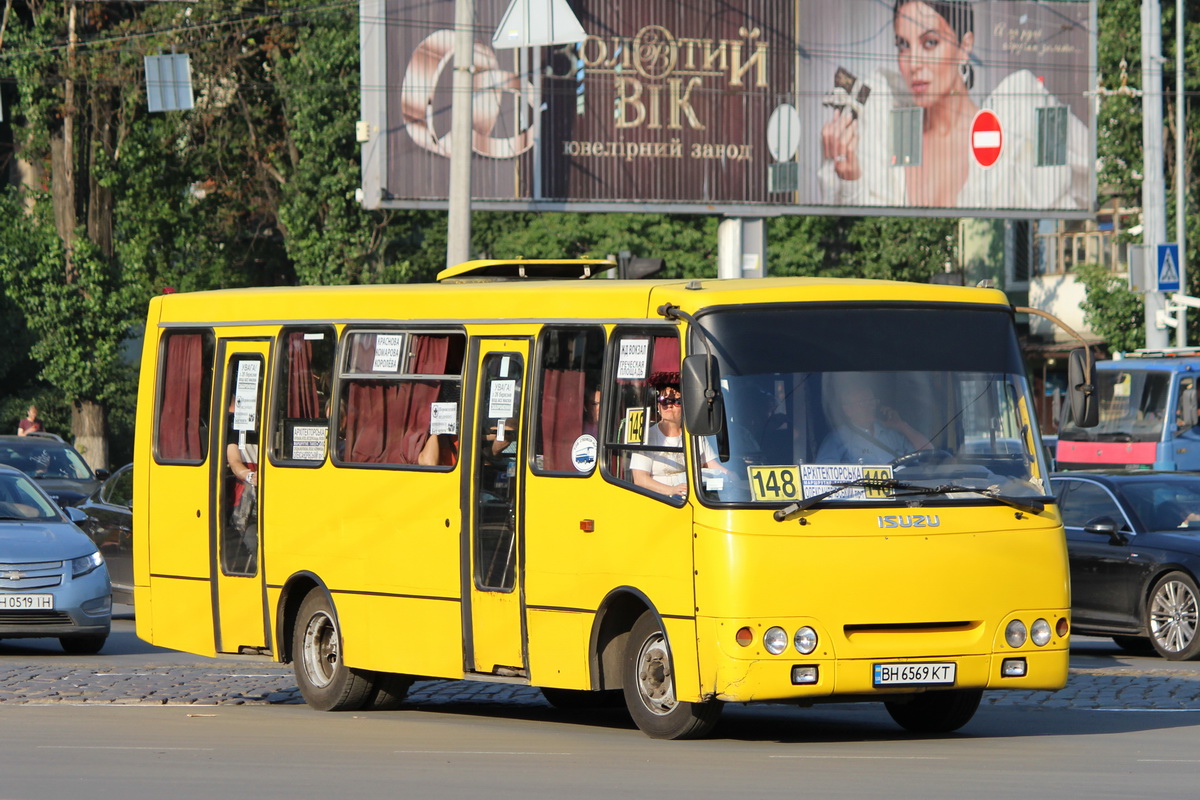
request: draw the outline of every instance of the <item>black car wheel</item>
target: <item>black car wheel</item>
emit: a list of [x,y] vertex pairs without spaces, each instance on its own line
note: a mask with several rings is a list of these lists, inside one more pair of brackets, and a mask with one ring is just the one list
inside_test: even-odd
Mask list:
[[60,644],[66,653],[74,655],[93,655],[100,652],[108,638],[108,634],[93,634],[95,635],[67,636],[59,638]]
[[1200,656],[1200,638],[1197,627],[1200,617],[1198,613],[1198,600],[1200,593],[1195,581],[1188,575],[1182,572],[1172,572],[1165,575],[1156,582],[1148,598],[1146,608],[1146,621],[1151,643],[1161,656],[1170,660],[1191,660]]

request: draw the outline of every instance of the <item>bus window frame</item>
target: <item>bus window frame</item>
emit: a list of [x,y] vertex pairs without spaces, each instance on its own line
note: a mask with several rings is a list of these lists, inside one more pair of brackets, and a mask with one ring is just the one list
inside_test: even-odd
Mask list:
[[[463,326],[407,325],[402,323],[395,325],[368,324],[358,325],[346,325],[341,328],[335,362],[332,393],[333,401],[330,419],[330,438],[327,458],[335,467],[347,469],[392,469],[420,471],[450,472],[455,470],[462,455],[453,465],[427,465],[386,462],[374,463],[347,461],[338,454],[342,422],[346,404],[343,391],[349,381],[442,381],[457,379],[459,394],[456,424],[461,448],[464,409],[463,388],[466,384],[471,337]],[[354,335],[363,333],[402,334],[403,338],[400,366],[402,370],[411,354],[410,346],[414,336],[426,335],[443,336],[459,335],[462,339],[462,364],[458,373],[443,374],[409,373],[401,371],[394,374],[348,372],[349,351]]]
[[[337,385],[341,336],[336,326],[330,324],[298,324],[282,326],[273,339],[271,353],[269,389],[264,400],[263,415],[266,419],[264,424],[269,426],[264,433],[271,438],[270,447],[265,447],[260,442],[260,453],[265,451],[269,462],[274,466],[305,468],[319,468],[331,459],[334,443],[333,417]],[[280,382],[288,355],[286,349],[286,335],[296,332],[311,333],[321,332],[332,336],[334,351],[329,377],[329,415],[324,422],[327,432],[325,453],[321,460],[311,460],[288,458],[283,455],[286,451],[286,440],[275,446],[275,425],[291,418],[280,415],[276,404],[286,398],[286,387],[281,387]]]
[[[630,445],[609,441],[610,436],[615,437],[620,429],[620,422],[612,415],[617,413],[619,395],[616,374],[619,365],[618,342],[627,334],[637,335],[642,334],[652,338],[667,334],[674,336],[680,345],[681,371],[684,339],[677,323],[648,321],[613,325],[608,332],[603,378],[605,387],[604,398],[607,402],[607,415],[602,415],[600,425],[601,440],[598,449],[598,459],[601,464],[600,473],[606,482],[643,496],[651,498],[677,508],[685,506],[687,501],[683,497],[663,495],[650,489],[637,486],[632,477],[622,478],[614,474],[610,466],[610,459],[624,452],[652,451],[657,452],[680,452],[684,453],[689,482],[692,463],[687,456],[693,436],[684,428],[683,437],[684,445],[678,449],[643,445]],[[643,389],[647,388],[653,373],[653,355],[649,354]]]
[[[606,427],[603,413],[612,394],[605,379],[608,372],[609,331],[601,321],[574,323],[550,323],[543,325],[538,334],[528,367],[537,370],[531,382],[531,395],[527,424],[534,420],[534,425],[529,425],[529,442],[527,463],[532,475],[565,478],[588,478],[597,473],[596,463],[588,471],[568,470],[550,470],[539,467],[537,463],[539,437],[542,432],[542,418],[540,410],[544,386],[544,358],[546,338],[551,333],[571,330],[584,331],[598,331],[603,340],[598,388],[601,392],[601,413],[597,425],[597,463],[599,460]],[[585,402],[588,387],[585,379]]]
[[[155,400],[152,456],[156,464],[165,465],[198,466],[208,462],[211,418],[216,379],[217,334],[211,326],[182,326],[164,329],[157,343]],[[175,335],[199,334],[201,338],[201,360],[202,370],[201,401],[199,405],[200,449],[200,459],[168,459],[161,456],[160,443],[164,393],[168,370],[164,368],[167,364],[166,355],[168,340]]]

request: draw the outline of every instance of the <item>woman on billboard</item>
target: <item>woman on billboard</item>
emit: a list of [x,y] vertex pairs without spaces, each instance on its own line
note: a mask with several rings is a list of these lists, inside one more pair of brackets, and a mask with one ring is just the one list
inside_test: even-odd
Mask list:
[[[895,0],[893,19],[898,70],[877,69],[866,83],[840,69],[835,79],[836,90],[824,103],[838,110],[822,129],[822,164],[819,177],[825,201],[839,205],[878,206],[1028,208],[1039,209],[1090,209],[1087,128],[1068,108],[1058,119],[1065,122],[1066,163],[1038,167],[1038,108],[1059,107],[1060,103],[1029,70],[1018,70],[1004,78],[982,104],[997,116],[1002,134],[999,156],[986,168],[972,153],[972,127],[981,108],[969,94],[976,81],[970,55],[975,44],[974,16],[970,3],[963,0]],[[897,133],[892,111],[898,109],[920,109],[921,140],[914,149],[904,150],[902,132]]]

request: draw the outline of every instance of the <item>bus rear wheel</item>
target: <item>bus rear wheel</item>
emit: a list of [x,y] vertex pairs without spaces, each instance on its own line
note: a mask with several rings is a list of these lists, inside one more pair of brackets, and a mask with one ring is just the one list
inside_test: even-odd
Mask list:
[[945,733],[957,730],[970,721],[979,706],[982,696],[982,690],[949,690],[929,692],[912,696],[908,699],[885,702],[886,709],[895,722],[908,731],[916,733]]
[[626,706],[637,727],[653,739],[681,739],[700,738],[708,734],[716,724],[722,709],[720,701],[686,702],[677,700],[669,642],[655,613],[646,610],[636,621],[629,636],[624,659],[623,688]]
[[300,607],[293,633],[293,666],[296,679],[302,695],[309,706],[320,711],[359,710],[368,701],[375,686],[373,673],[347,668],[342,657],[342,641],[335,611],[329,597],[324,591],[314,590],[307,595]]

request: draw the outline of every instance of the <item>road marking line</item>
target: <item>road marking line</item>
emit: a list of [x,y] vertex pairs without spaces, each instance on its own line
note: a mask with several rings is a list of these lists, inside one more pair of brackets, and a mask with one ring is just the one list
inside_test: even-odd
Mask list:
[[1200,763],[1200,760],[1196,759],[1138,759],[1138,763]]
[[768,758],[794,759],[829,760],[949,760],[949,757],[903,756],[852,756],[818,755],[769,755]]
[[104,750],[123,750],[146,751],[212,751],[216,748],[186,747],[162,747],[140,746],[80,746],[58,745],[41,745],[38,749]]
[[1153,713],[1189,713],[1200,712],[1200,709],[1190,708],[1126,708],[1106,707],[1108,708],[1076,709],[1087,711],[1114,712]]
[[515,756],[571,756],[575,753],[559,752],[515,751],[471,751],[455,750],[451,751],[443,750],[432,751],[428,750],[402,750],[400,751],[392,751],[396,754],[413,754],[424,755],[428,754],[443,755],[492,755]]

